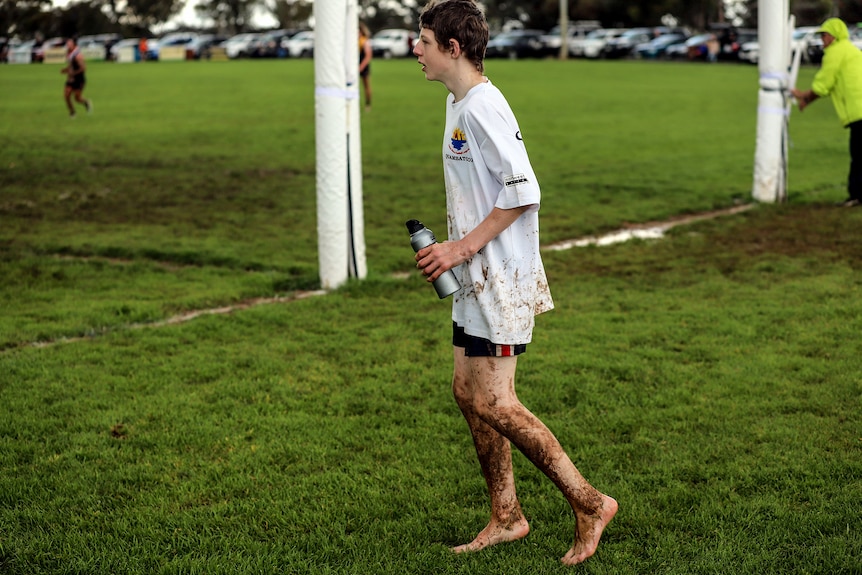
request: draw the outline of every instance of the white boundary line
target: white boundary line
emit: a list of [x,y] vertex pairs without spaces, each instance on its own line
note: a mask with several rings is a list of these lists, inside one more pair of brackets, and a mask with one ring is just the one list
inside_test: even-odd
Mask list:
[[[46,341],[24,343],[0,351],[0,355],[8,351],[28,347],[45,348],[60,344],[65,344],[91,340],[102,335],[114,332],[147,328],[155,328],[181,324],[205,315],[223,315],[263,305],[287,303],[327,294],[326,290],[297,291],[288,296],[279,296],[268,298],[255,298],[222,307],[190,311],[157,321],[145,323],[136,323],[106,328],[90,335],[74,337],[64,337]],[[624,242],[633,239],[661,239],[666,231],[674,227],[724,216],[737,214],[754,208],[757,204],[745,204],[725,209],[679,217],[668,221],[642,224],[625,228],[599,236],[590,236],[578,239],[561,241],[542,247],[545,251],[564,251],[575,247],[604,246]],[[408,278],[410,273],[399,272],[392,275],[397,278]]]
[[603,246],[620,243],[634,239],[661,239],[666,231],[677,226],[739,213],[752,209],[757,204],[745,204],[730,208],[704,213],[685,216],[668,221],[642,224],[621,229],[599,236],[590,236],[573,240],[566,240],[548,245],[541,249],[548,251],[562,251],[577,247],[584,247],[592,245]]

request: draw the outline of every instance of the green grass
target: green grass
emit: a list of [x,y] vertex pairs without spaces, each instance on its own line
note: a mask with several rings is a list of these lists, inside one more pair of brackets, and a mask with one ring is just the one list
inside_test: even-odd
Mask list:
[[[792,117],[789,203],[674,229],[666,240],[544,253],[556,310],[539,318],[533,343],[519,365],[519,397],[552,428],[586,477],[622,505],[594,558],[574,569],[556,562],[571,544],[573,523],[562,495],[519,454],[514,455],[519,494],[533,531],[525,540],[467,556],[453,556],[446,547],[471,539],[487,520],[487,497],[467,430],[450,395],[449,302],[441,302],[415,273],[401,280],[392,274],[413,269],[404,220],[417,217],[445,236],[445,214],[439,154],[445,92],[408,60],[374,63],[374,110],[362,118],[369,278],[322,296],[258,306],[169,326],[157,323],[178,314],[317,288],[313,70],[311,61],[90,65],[87,93],[96,103],[95,115],[66,119],[57,67],[0,66],[0,535],[0,573],[339,573],[859,574],[862,458],[858,334],[862,326],[862,211],[837,209],[847,170],[847,138],[826,101]],[[543,189],[542,240],[545,244],[643,222],[750,202],[757,98],[757,68],[622,62],[488,62],[488,73],[514,106]],[[799,83],[806,86],[815,70],[804,68]]]

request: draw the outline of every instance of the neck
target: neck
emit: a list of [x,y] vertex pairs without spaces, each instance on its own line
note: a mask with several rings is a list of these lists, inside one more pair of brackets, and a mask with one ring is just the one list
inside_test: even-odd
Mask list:
[[472,88],[487,81],[483,74],[476,69],[471,67],[470,69],[464,70],[450,81],[446,83],[446,86],[453,95],[456,102],[462,100]]

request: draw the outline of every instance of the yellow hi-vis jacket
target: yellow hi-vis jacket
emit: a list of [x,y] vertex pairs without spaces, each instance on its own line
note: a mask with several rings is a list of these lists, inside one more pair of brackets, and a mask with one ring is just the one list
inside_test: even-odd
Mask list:
[[811,89],[820,97],[830,96],[835,110],[843,127],[862,119],[862,51],[849,40],[849,33],[846,24],[838,18],[830,18],[821,26],[820,31],[829,33],[836,39],[825,49],[821,67],[815,75]]

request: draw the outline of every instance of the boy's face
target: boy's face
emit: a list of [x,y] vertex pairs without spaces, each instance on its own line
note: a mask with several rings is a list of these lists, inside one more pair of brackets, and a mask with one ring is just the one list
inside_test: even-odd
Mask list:
[[422,28],[413,49],[413,53],[421,64],[427,80],[431,81],[435,80],[440,81],[444,80],[446,71],[449,69],[453,61],[450,51],[442,51],[433,31],[425,28]]

